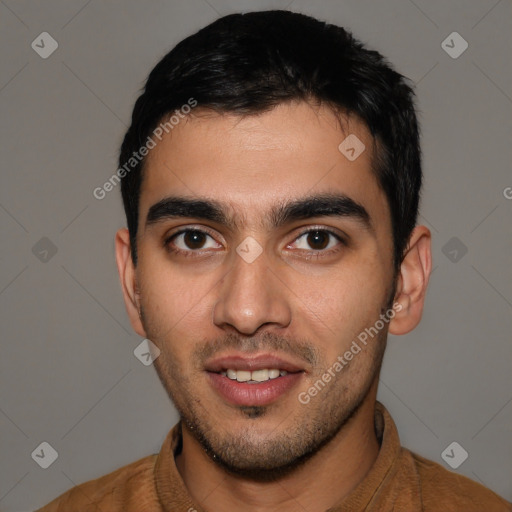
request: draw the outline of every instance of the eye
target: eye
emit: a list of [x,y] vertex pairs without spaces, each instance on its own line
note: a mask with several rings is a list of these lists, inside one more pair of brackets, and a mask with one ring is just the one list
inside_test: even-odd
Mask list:
[[[199,256],[203,252],[208,252],[208,250],[221,248],[223,246],[217,243],[213,236],[204,230],[187,228],[174,233],[165,239],[164,244],[169,252],[187,257]],[[342,246],[346,245],[345,241],[341,236],[334,232],[326,229],[314,228],[303,232],[286,248],[297,249],[318,257],[339,251]]]
[[294,241],[295,248],[298,249],[313,252],[336,252],[331,250],[338,245],[344,245],[344,240],[337,234],[331,231],[325,229],[313,228],[315,229],[310,229],[304,232],[298,237]]
[[213,238],[211,235],[204,231],[196,229],[184,229],[172,235],[165,240],[165,245],[171,253],[180,253],[186,255],[190,255],[190,253],[197,252],[201,249],[215,249],[221,247]]

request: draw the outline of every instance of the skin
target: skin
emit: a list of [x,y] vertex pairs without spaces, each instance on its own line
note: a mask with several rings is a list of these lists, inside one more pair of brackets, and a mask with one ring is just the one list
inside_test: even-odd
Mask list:
[[[378,455],[379,444],[374,431],[374,412],[379,373],[388,332],[406,334],[420,322],[431,267],[430,232],[424,225],[415,227],[398,274],[394,279],[391,223],[388,202],[371,169],[373,141],[364,124],[353,116],[341,123],[329,108],[301,102],[281,105],[263,114],[244,117],[197,111],[174,128],[148,155],[140,199],[137,267],[132,263],[128,230],[120,229],[116,236],[116,256],[127,310],[135,332],[153,341],[162,351],[154,363],[160,378],[183,418],[183,452],[176,457],[177,467],[193,499],[208,511],[323,511],[338,503],[363,480]],[[277,354],[298,364],[304,372],[296,386],[269,405],[252,412],[227,402],[211,386],[204,368],[206,354],[225,355],[235,352]],[[370,216],[371,230],[355,218],[327,216],[308,218],[273,228],[264,225],[265,214],[277,204],[323,192],[341,192],[363,206]],[[167,219],[147,225],[145,220],[151,206],[170,195],[218,200],[239,223],[233,229],[215,222],[192,218]],[[401,304],[401,311],[307,404],[299,403],[298,394],[308,390],[366,328],[373,325],[391,301]],[[165,239],[183,227],[207,230],[209,235],[195,248],[180,237],[165,247]],[[349,133],[357,135],[367,149],[352,163],[337,148]],[[347,245],[328,235],[325,250],[302,233],[309,228],[326,229],[344,235]],[[264,250],[251,264],[242,259],[235,249],[250,235]],[[169,252],[170,245],[192,253],[193,258]]]

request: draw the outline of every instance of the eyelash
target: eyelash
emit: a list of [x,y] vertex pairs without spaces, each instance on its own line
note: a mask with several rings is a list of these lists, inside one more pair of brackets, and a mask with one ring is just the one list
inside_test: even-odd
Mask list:
[[[298,234],[294,241],[294,242],[304,236],[312,232],[321,232],[332,236],[341,243],[335,248],[327,250],[322,249],[316,250],[311,250],[307,255],[307,259],[314,258],[316,259],[339,252],[341,250],[340,245],[344,247],[348,245],[345,239],[343,238],[337,233],[326,228],[314,227],[315,228],[310,228]],[[200,257],[201,249],[193,250],[184,250],[173,248],[171,248],[171,242],[180,235],[189,232],[198,232],[209,236],[213,239],[214,238],[211,233],[202,229],[192,228],[187,228],[179,231],[166,238],[164,241],[164,245],[170,253],[186,257]]]

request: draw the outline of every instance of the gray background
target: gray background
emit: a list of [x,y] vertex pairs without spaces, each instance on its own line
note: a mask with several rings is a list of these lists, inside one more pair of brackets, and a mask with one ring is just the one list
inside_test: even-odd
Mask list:
[[[511,52],[512,16],[510,0],[434,1],[421,0],[292,2],[223,0],[151,1],[0,1],[0,94],[2,161],[0,197],[1,260],[0,287],[1,329],[0,433],[1,437],[0,511],[25,511],[41,506],[69,488],[159,450],[165,435],[178,418],[152,367],[143,365],[132,353],[141,340],[132,332],[125,312],[113,256],[113,233],[124,224],[118,187],[99,202],[91,193],[115,172],[118,149],[140,87],[154,64],[178,41],[223,14],[251,9],[282,8],[308,13],[351,29],[357,37],[386,55],[397,69],[416,83],[423,138],[425,182],[421,221],[432,229],[434,266],[423,321],[415,331],[403,337],[391,337],[385,359],[379,397],[394,416],[404,445],[448,468],[440,453],[455,440],[470,454],[457,471],[480,482],[512,501],[512,392],[510,381],[512,354],[512,303],[511,242],[512,186],[510,165],[512,92]],[[30,455],[44,440],[57,450],[59,458],[47,469],[42,469]],[[44,60],[30,46],[44,30],[59,43],[56,52]],[[440,45],[455,30],[470,44],[460,57],[452,59]]]

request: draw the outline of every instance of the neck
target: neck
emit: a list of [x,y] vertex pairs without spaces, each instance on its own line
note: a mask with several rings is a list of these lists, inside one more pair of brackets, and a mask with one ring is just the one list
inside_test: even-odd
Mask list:
[[332,440],[304,464],[291,473],[276,481],[263,483],[250,480],[228,473],[210,459],[186,428],[183,428],[183,449],[180,455],[176,457],[177,468],[192,498],[207,511],[225,512],[238,509],[250,512],[270,511],[295,512],[299,509],[311,512],[322,512],[334,506],[342,500],[363,480],[378,456],[379,446],[374,427],[374,417],[376,389],[372,389],[357,412]]

